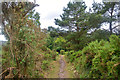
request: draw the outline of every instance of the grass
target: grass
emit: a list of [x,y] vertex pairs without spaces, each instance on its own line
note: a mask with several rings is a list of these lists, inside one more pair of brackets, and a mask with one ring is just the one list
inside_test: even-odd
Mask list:
[[48,73],[46,75],[47,78],[59,78],[58,74],[59,72],[59,68],[60,64],[59,63],[59,59],[60,59],[58,55],[56,58],[56,61],[52,61],[50,64],[49,70],[46,70],[48,71],[44,73]]
[[64,69],[68,72],[67,73],[66,77],[69,78],[75,78],[74,71],[74,70],[73,66],[69,63],[68,64],[64,55],[63,61],[64,60],[66,64],[66,68]]
[[[46,75],[47,78],[59,78],[59,75],[58,77],[60,66],[59,62],[60,58],[60,56],[59,54],[56,58],[56,61],[52,61],[50,64],[49,70],[46,72],[44,73],[48,73]],[[75,78],[74,75],[74,70],[71,68],[73,68],[72,65],[66,62],[65,57],[62,59],[64,60],[66,64],[65,71],[65,77],[68,78]]]

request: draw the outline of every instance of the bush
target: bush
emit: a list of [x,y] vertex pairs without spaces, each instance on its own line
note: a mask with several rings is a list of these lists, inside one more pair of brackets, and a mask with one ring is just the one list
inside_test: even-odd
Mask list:
[[56,56],[57,56],[56,52],[52,51],[51,53],[53,61],[54,60],[56,60]]
[[60,53],[56,52],[57,55],[60,55],[58,54]]
[[[120,47],[119,43],[120,45],[120,39],[117,37],[119,36],[113,35],[109,38],[110,42],[102,40],[99,42],[91,42],[94,43],[91,47],[91,43],[87,46],[90,51],[88,52],[91,52],[95,55],[90,54],[87,56],[89,57],[87,57],[84,65],[88,66],[85,68],[89,68],[89,67],[91,68],[90,73],[90,75],[88,76],[95,78],[114,78],[119,76],[119,74],[118,74],[120,70],[120,64],[119,66],[120,59],[118,54],[120,50],[119,46]],[[91,61],[91,63],[92,64],[88,65],[90,62],[87,61]],[[92,56],[93,57],[90,57],[88,56]]]
[[101,40],[99,43],[97,40],[92,42],[88,44],[89,45],[85,47],[80,51],[75,52],[73,51],[67,52],[66,56],[68,57],[69,62],[74,63],[74,65],[77,71],[79,71],[80,77],[83,78],[111,78],[119,77],[120,73],[120,39],[119,37],[115,35],[111,35],[109,39],[109,41]]
[[49,61],[46,60],[42,61],[42,63],[41,67],[44,71],[45,70],[47,69],[49,65]]
[[60,54],[64,55],[65,51],[64,50],[60,50]]

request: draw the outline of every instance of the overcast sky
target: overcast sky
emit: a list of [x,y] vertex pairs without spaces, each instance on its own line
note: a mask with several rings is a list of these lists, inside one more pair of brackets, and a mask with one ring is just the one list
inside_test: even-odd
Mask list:
[[[72,0],[36,0],[36,3],[40,5],[40,6],[35,8],[38,13],[39,11],[40,15],[41,19],[40,17],[41,28],[47,28],[49,26],[57,27],[59,26],[55,25],[54,20],[56,18],[60,18],[60,16],[63,12],[63,7],[67,7],[67,5],[69,1],[74,1]],[[88,7],[87,9],[89,9],[90,6],[91,8],[93,1],[93,0],[82,0],[85,1],[85,2]],[[98,2],[102,2],[102,0],[94,0],[94,1]]]
[[[40,14],[40,18],[41,28],[44,29],[42,28],[47,28],[49,26],[57,27],[59,26],[55,25],[54,20],[55,18],[59,18],[60,20],[60,16],[63,12],[63,7],[67,7],[67,5],[69,1],[74,1],[72,0],[36,0],[36,4],[37,4],[41,5],[35,8],[37,13],[38,11]],[[87,9],[89,9],[90,6],[91,8],[93,1],[93,0],[82,0],[85,1],[85,2],[88,7]],[[2,40],[6,40],[5,39],[3,35],[0,35],[0,41]],[[94,0],[94,1],[98,2],[102,2],[102,0]]]

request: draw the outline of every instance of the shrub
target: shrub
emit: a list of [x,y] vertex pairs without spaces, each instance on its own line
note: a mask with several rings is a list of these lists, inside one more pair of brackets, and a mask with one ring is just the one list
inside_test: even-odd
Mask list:
[[88,44],[89,45],[85,47],[81,50],[83,51],[76,51],[78,52],[71,51],[67,52],[66,55],[68,58],[69,62],[75,63],[74,64],[74,65],[77,71],[79,71],[81,79],[82,78],[87,78],[85,77],[94,78],[112,78],[119,77],[120,73],[120,54],[119,56],[120,52],[120,39],[119,37],[115,35],[111,35],[109,39],[109,41],[101,40],[99,43],[97,40],[92,42]]
[[57,55],[60,55],[58,54],[60,53],[56,52]]
[[49,65],[49,61],[46,60],[42,61],[42,63],[41,67],[44,71],[45,70],[47,69]]
[[64,55],[63,54],[66,52],[64,50],[60,50],[60,54]]
[[[120,39],[117,37],[119,36],[113,35],[109,38],[110,42],[101,40],[98,45],[99,45],[96,49],[96,51],[94,57],[91,59],[89,60],[92,60],[92,64],[90,72],[90,75],[89,76],[96,78],[114,78],[119,76],[120,66],[120,59],[118,54],[120,49],[119,50]],[[94,47],[96,47],[95,45]]]

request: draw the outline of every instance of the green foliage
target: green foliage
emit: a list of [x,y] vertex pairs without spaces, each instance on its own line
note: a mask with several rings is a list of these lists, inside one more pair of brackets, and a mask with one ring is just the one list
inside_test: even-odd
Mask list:
[[49,49],[53,50],[54,46],[54,38],[53,38],[49,36],[48,37],[46,40],[46,45]]
[[64,55],[65,51],[64,50],[60,50],[60,54]]
[[60,44],[61,46],[61,44],[66,42],[66,41],[63,37],[59,36],[55,41],[56,44]]
[[69,34],[66,38],[67,41],[66,46],[68,50],[71,49],[69,50],[73,50],[77,51],[83,49],[83,47],[85,47],[90,40],[90,39],[87,35],[85,31],[81,31],[83,32],[76,32]]
[[[92,9],[93,7],[93,13],[92,11],[86,12],[86,8],[87,8],[86,4],[83,2],[77,2],[73,3],[69,2],[66,6],[68,7],[63,9],[63,13],[64,14],[60,15],[61,19],[55,19],[55,24],[60,26],[61,28],[65,28],[69,30],[62,30],[58,27],[59,28],[55,28],[51,26],[48,27],[48,31],[46,33],[45,30],[40,30],[40,14],[34,10],[32,9],[36,6],[35,4],[21,3],[2,3],[3,21],[4,26],[6,30],[5,30],[4,34],[7,36],[8,40],[8,44],[4,46],[3,47],[3,52],[0,45],[0,54],[2,54],[2,64],[3,70],[7,69],[9,67],[16,67],[20,72],[17,73],[19,74],[17,75],[40,78],[38,77],[44,77],[44,75],[43,71],[47,70],[49,69],[50,61],[55,60],[56,60],[56,56],[60,54],[65,55],[67,58],[68,62],[72,63],[80,76],[80,78],[112,78],[119,77],[120,73],[120,39],[118,36],[114,35],[110,35],[112,31],[112,24],[116,19],[116,11],[114,16],[114,10],[118,11],[117,4],[115,3],[106,3],[100,4],[94,3]],[[110,24],[110,32],[106,30],[101,30],[99,29],[104,22],[106,22]],[[13,73],[16,74],[17,70],[14,70]],[[92,33],[87,33],[90,32]],[[47,38],[46,36],[47,33]]]
[[[15,67],[16,66],[15,59],[13,59],[11,54],[10,53],[9,46],[8,45],[4,45],[3,47],[2,45],[1,55],[3,56],[1,57],[2,59],[1,63],[2,61],[2,68],[3,70],[7,68],[13,66],[11,67]],[[11,61],[8,61],[9,60]]]
[[110,32],[106,30],[105,30],[97,29],[99,30],[95,30],[95,31],[91,33],[90,38],[93,40],[91,41],[98,40],[99,41],[103,39],[104,40],[108,40],[110,35]]
[[[38,64],[38,59],[40,59],[39,63],[41,63],[42,63],[43,59],[42,61],[43,58],[46,59],[44,60],[51,59],[51,57],[48,52],[50,51],[44,49],[48,49],[44,47],[46,34],[45,33],[41,31],[40,26],[40,21],[39,23],[40,18],[39,13],[32,9],[37,5],[33,3],[16,3],[12,2],[14,3],[2,3],[2,6],[5,6],[1,9],[3,9],[3,15],[4,21],[2,21],[7,23],[3,23],[6,30],[4,31],[8,36],[8,42],[7,46],[4,47],[3,52],[3,65],[1,66],[5,67],[2,69],[5,70],[10,67],[16,67],[17,71],[18,72],[14,73],[18,75],[16,76],[20,78],[23,76],[28,77],[37,77],[40,75],[36,76],[36,73],[40,73],[40,71],[36,72],[37,70],[36,66],[38,66],[37,62]],[[48,54],[44,56],[42,54],[42,53],[44,53],[43,52]],[[47,64],[48,63],[43,62],[43,65],[43,66]],[[23,7],[19,8],[19,6],[20,5]],[[11,71],[14,72],[14,71],[15,70]],[[21,76],[17,76],[19,75],[21,75]],[[41,49],[44,48],[43,50]],[[38,54],[39,52],[40,54]],[[41,66],[40,64],[39,65],[40,66]],[[9,16],[10,15],[12,16]]]
[[43,54],[44,56],[45,61],[46,60],[51,57],[51,54],[47,54],[45,53]]
[[60,55],[58,54],[60,53],[56,52],[57,55]]
[[65,32],[68,32],[64,30],[59,28],[60,27],[54,28],[56,27],[49,26],[47,32],[48,30],[48,32],[50,36],[50,37],[55,38],[59,36],[64,36],[68,33]]
[[66,41],[62,36],[58,36],[60,37],[56,38],[55,43],[56,51],[60,53],[60,50],[65,50],[65,46],[63,44],[67,43],[66,42]]
[[81,78],[87,78],[85,77],[92,78],[114,78],[119,76],[120,66],[120,56],[119,58],[120,50],[120,39],[119,37],[115,35],[111,35],[109,39],[111,41],[107,41],[101,40],[99,43],[97,40],[92,42],[88,44],[89,45],[85,47],[81,50],[83,51],[73,52],[74,51],[67,52],[66,56],[68,57],[69,62],[73,63],[76,68],[76,69],[79,73]]
[[[67,4],[67,8],[64,8],[63,10],[64,12],[61,16],[60,14],[61,20],[57,19],[55,19],[55,24],[61,26],[63,28],[67,28],[70,32],[73,31],[73,27],[74,29],[77,28],[76,31],[79,31],[81,26],[82,28],[83,26],[81,25],[85,24],[86,20],[87,22],[86,17],[87,13],[86,15],[85,10],[87,7],[85,3],[86,2],[80,2],[74,3],[70,2]],[[78,16],[79,15],[81,16]],[[73,25],[75,26],[72,26]]]
[[[115,14],[119,14],[115,11],[119,10],[118,5],[118,3],[116,2],[104,2],[101,4],[102,3],[98,3],[94,2],[93,5],[93,7],[92,7],[94,11],[94,13],[99,14],[101,14],[103,17],[103,19],[101,20],[103,24],[105,22],[109,24],[110,35],[111,34],[112,34],[114,29],[112,23],[116,21],[117,19],[117,15]],[[100,17],[100,19],[101,19],[101,18]]]
[[[104,7],[103,5],[99,3],[95,3],[94,1],[93,6],[91,10],[93,9],[93,13],[92,11],[87,12],[85,11],[87,7],[85,3],[83,2],[74,2],[76,3],[69,2],[67,5],[67,7],[63,9],[63,13],[64,14],[60,15],[61,19],[55,19],[55,24],[60,26],[62,28],[68,29],[68,34],[69,35],[65,36],[66,42],[67,43],[63,45],[65,46],[67,50],[72,50],[72,49],[76,51],[81,50],[87,45],[87,43],[91,42],[92,41],[98,40],[99,42],[102,39],[108,39],[108,38],[110,34],[110,32],[105,30],[97,30],[103,25],[101,24],[105,22],[111,18],[109,16],[109,18],[106,16],[104,15],[108,15],[107,13],[105,14],[104,13],[110,10],[111,7],[117,5],[114,3],[108,3],[109,8],[106,7],[106,4]],[[91,35],[87,32],[91,32],[92,30],[96,30],[92,32]],[[102,8],[105,7],[105,9]],[[112,15],[111,17],[113,18]]]
[[49,65],[49,61],[45,60],[43,60],[42,63],[41,67],[44,71],[45,70],[47,69]]
[[56,60],[57,53],[55,51],[51,53],[53,61],[54,60]]
[[110,41],[111,47],[115,50],[113,51],[117,51],[116,52],[119,56],[120,48],[120,38],[117,36],[114,35],[110,36]]
[[[99,14],[94,13],[90,14],[88,18],[89,18],[88,21],[89,26],[92,28],[100,28],[102,23],[103,23],[103,19],[104,19],[102,15],[100,14]],[[93,22],[94,22],[94,23],[93,24]],[[97,24],[94,24],[95,23]]]
[[[118,73],[119,69],[113,69],[115,66],[115,68],[119,66],[119,60],[120,62],[119,57],[117,54],[115,49],[117,49],[119,48],[113,47],[116,43],[118,46],[120,39],[119,40],[118,36],[112,35],[110,38],[110,42],[109,43],[107,42],[100,41],[102,42],[98,43],[102,46],[101,47],[98,51],[99,51],[94,57],[94,59],[92,59],[92,66],[91,73],[92,77],[96,77],[95,78],[99,77],[103,78],[106,77],[107,78],[108,77],[113,78],[118,76],[119,74]],[[99,74],[96,74],[96,72],[99,72]],[[120,50],[116,50],[118,51]]]

